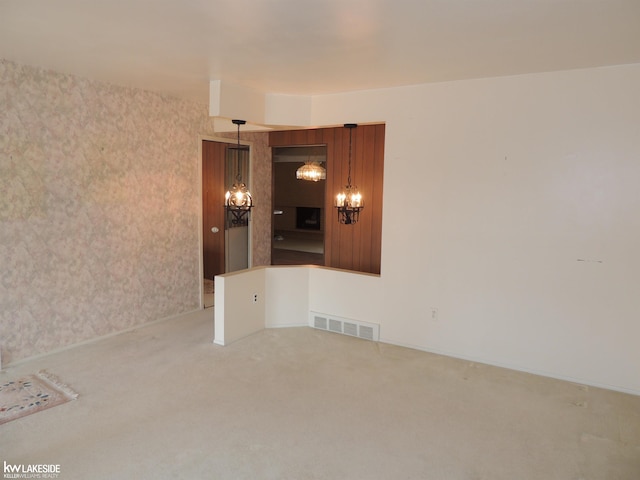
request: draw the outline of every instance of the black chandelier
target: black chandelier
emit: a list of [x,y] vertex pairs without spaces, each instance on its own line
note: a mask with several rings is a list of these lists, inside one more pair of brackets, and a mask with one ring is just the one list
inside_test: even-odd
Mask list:
[[355,224],[358,220],[360,211],[364,208],[364,201],[356,186],[351,184],[351,168],[352,146],[352,134],[353,130],[358,125],[350,123],[343,126],[349,130],[349,148],[348,171],[347,184],[344,190],[337,195],[335,199],[335,206],[337,209],[339,223],[347,225]]
[[237,146],[233,147],[229,147],[229,149],[235,151],[236,165],[236,174],[235,181],[229,190],[225,193],[225,206],[228,212],[232,213],[234,219],[232,223],[240,223],[244,216],[248,214],[253,206],[252,196],[245,183],[242,183],[240,161],[240,151],[248,151],[248,147],[240,144],[240,125],[246,124],[245,120],[234,120],[231,122],[237,126]]

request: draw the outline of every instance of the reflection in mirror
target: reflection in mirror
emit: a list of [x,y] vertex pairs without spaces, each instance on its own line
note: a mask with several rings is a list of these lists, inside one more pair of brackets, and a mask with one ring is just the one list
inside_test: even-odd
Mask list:
[[[250,214],[245,215],[239,219],[234,216],[230,211],[226,210],[225,229],[225,255],[226,273],[249,268],[249,224]],[[237,145],[229,145],[226,149],[225,185],[230,186],[240,177],[244,183],[248,185],[250,181],[249,174],[249,162],[250,152],[249,147],[245,145],[241,145],[239,149]]]
[[291,265],[309,264],[324,265],[325,180],[313,181],[299,179],[298,169],[306,164],[318,164],[326,169],[326,145],[310,145],[308,146],[293,146],[277,147],[273,149],[274,215],[273,221],[274,231],[272,242],[272,265],[286,264]]

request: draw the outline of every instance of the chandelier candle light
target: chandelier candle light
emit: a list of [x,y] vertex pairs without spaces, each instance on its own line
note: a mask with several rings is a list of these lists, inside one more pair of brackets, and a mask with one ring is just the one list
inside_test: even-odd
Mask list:
[[335,206],[337,209],[339,223],[349,225],[355,224],[358,220],[360,211],[364,208],[364,201],[356,186],[351,184],[351,168],[352,146],[352,135],[353,129],[357,127],[357,124],[346,124],[343,126],[349,130],[349,148],[348,171],[347,184],[344,190],[337,195],[335,199]]
[[243,120],[234,120],[231,121],[237,126],[237,147],[229,147],[236,151],[236,155],[237,169],[236,180],[231,187],[225,194],[225,206],[227,210],[232,213],[236,222],[240,222],[245,215],[249,213],[253,205],[252,197],[245,183],[242,182],[240,167],[240,151],[247,150],[247,146],[241,146],[240,141],[240,125],[244,125],[247,121]]

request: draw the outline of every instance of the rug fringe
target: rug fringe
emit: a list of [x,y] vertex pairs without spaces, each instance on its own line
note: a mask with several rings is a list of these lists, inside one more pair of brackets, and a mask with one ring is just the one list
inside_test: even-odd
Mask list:
[[44,370],[41,370],[36,374],[39,378],[48,383],[53,387],[59,390],[63,393],[70,399],[74,400],[78,398],[78,393],[66,384],[60,381],[60,379],[54,375]]

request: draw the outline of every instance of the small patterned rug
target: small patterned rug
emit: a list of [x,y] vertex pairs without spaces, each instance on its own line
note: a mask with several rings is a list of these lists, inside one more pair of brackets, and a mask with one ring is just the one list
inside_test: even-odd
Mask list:
[[44,371],[40,371],[36,374],[26,376],[17,380],[1,381],[0,386],[0,425],[8,422],[67,402],[76,399],[78,394],[62,383],[54,376]]

